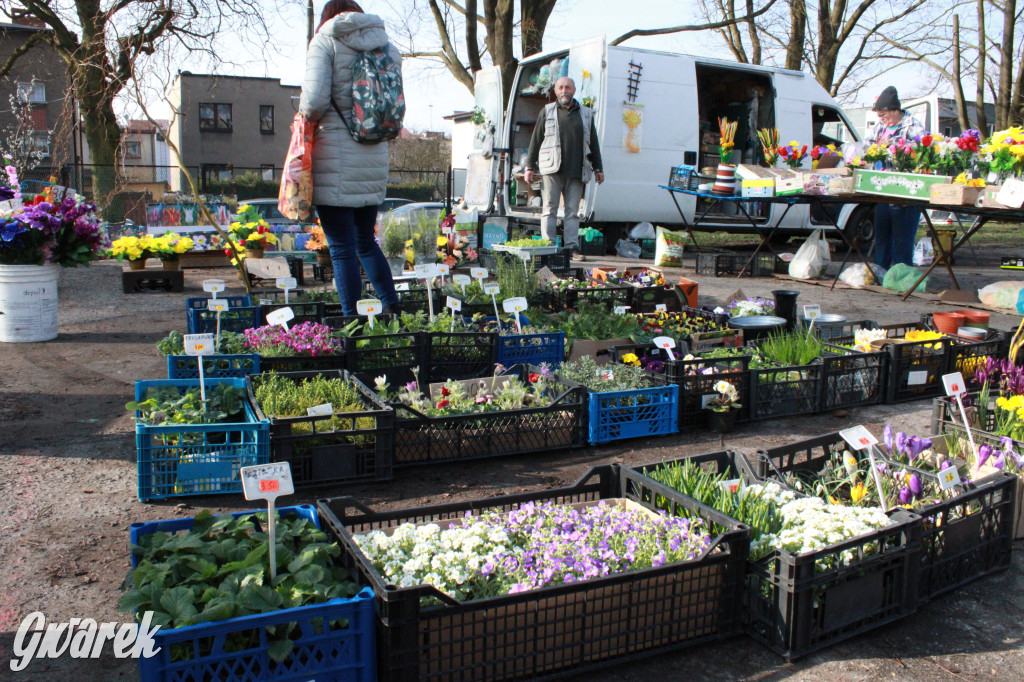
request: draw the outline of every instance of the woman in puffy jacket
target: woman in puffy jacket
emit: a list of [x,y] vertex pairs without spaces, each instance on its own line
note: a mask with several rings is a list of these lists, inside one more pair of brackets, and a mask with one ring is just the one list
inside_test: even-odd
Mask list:
[[330,0],[324,7],[316,34],[309,45],[299,110],[317,124],[313,139],[313,200],[330,247],[336,285],[343,313],[348,316],[356,313],[356,302],[361,296],[360,262],[387,314],[396,311],[397,296],[388,264],[376,240],[374,231],[378,208],[386,194],[389,165],[388,143],[364,144],[355,141],[331,100],[345,116],[350,116],[353,108],[353,86],[352,65],[357,53],[385,47],[390,58],[400,65],[400,53],[390,42],[380,17],[365,13],[354,0]]

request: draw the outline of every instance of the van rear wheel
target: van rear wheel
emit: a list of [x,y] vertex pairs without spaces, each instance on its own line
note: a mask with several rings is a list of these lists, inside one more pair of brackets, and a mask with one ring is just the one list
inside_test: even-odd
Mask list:
[[850,243],[856,242],[858,247],[863,250],[870,247],[874,239],[874,207],[869,205],[861,205],[853,210],[843,229],[844,235]]

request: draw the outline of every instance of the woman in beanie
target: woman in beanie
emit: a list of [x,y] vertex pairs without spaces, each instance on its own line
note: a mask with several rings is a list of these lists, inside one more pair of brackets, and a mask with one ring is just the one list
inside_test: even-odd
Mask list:
[[393,62],[400,63],[399,52],[389,40],[380,16],[365,13],[354,0],[330,0],[324,7],[317,31],[309,45],[299,110],[317,123],[313,143],[313,200],[330,248],[335,283],[344,315],[356,315],[356,301],[361,298],[360,263],[382,304],[385,313],[396,312],[397,296],[389,266],[375,238],[376,211],[385,196],[389,171],[388,143],[362,144],[353,139],[340,112],[351,112],[353,108],[353,63],[358,53],[383,48]]
[[[913,266],[914,242],[921,216],[921,209],[915,206],[876,204],[874,214],[875,264],[887,269],[898,262]],[[893,86],[887,86],[875,101],[873,109],[880,118],[867,142],[887,146],[899,139],[910,141],[925,133],[923,125],[902,108],[897,91]]]

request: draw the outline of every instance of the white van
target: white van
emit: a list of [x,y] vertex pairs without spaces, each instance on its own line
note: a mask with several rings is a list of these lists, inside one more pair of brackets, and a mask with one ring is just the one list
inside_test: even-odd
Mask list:
[[[691,55],[607,45],[603,36],[572,43],[571,48],[531,56],[520,62],[507,109],[502,109],[502,83],[497,68],[484,69],[476,75],[476,105],[486,122],[478,126],[474,153],[469,156],[466,202],[484,213],[524,224],[540,222],[539,193],[523,185],[520,168],[540,111],[554,96],[536,82],[552,83],[564,72],[576,81],[576,98],[594,109],[605,175],[604,184],[589,183],[580,213],[586,224],[620,227],[642,221],[668,226],[683,223],[668,191],[658,185],[667,185],[672,167],[685,163],[703,168],[717,165],[718,117],[739,120],[733,161],[758,164],[761,154],[756,129],[777,126],[782,145],[794,139],[802,144],[854,141],[860,139],[838,105],[812,77],[802,72],[755,66]],[[812,217],[807,206],[792,206],[780,227],[780,233],[795,235],[830,224],[824,216]],[[852,233],[857,225],[870,225],[870,206],[844,205],[836,222]],[[733,215],[713,211],[702,223],[715,231],[749,232],[753,229]],[[766,204],[757,206],[757,220],[773,225],[785,207]],[[692,221],[699,202],[695,196],[677,195],[687,221]],[[630,132],[623,115],[632,110],[638,113],[642,122]],[[514,174],[519,174],[515,199],[510,194]],[[568,57],[567,70],[560,62]]]

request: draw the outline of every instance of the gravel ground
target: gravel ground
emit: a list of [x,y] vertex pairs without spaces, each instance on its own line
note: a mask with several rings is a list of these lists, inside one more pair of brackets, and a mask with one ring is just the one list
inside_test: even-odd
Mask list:
[[[28,613],[39,610],[56,623],[81,616],[104,621],[123,620],[117,609],[118,589],[127,569],[129,523],[192,515],[205,506],[220,512],[249,507],[240,496],[187,498],[144,505],[136,500],[134,426],[124,407],[136,379],[166,377],[165,364],[153,347],[169,330],[184,328],[184,296],[202,296],[201,279],[218,275],[229,282],[229,294],[241,290],[230,270],[187,270],[185,293],[121,294],[119,263],[104,262],[60,274],[60,338],[50,343],[4,345],[0,354],[0,517],[0,674],[17,680],[90,679],[135,679],[136,665],[105,655],[98,660],[55,659],[33,662],[24,673],[10,674],[7,662],[16,628]],[[838,681],[886,678],[912,680],[1024,679],[1021,633],[1024,622],[1024,567],[1018,544],[1012,569],[978,582],[896,624],[850,640],[790,665],[744,637],[625,664],[585,675],[587,680],[696,679],[829,679]],[[852,409],[847,415],[825,414],[744,425],[722,439],[709,433],[690,433],[574,451],[399,471],[392,482],[302,491],[287,502],[311,502],[320,497],[348,494],[379,508],[396,508],[545,488],[572,483],[591,465],[615,461],[637,464],[729,447],[745,453],[861,423],[878,434],[885,423],[920,434],[930,429],[930,400],[899,405]],[[799,290],[798,304],[820,303],[823,311],[886,323],[915,321],[922,313],[954,307],[865,291],[841,290],[777,280],[700,277],[701,305],[721,302],[739,287],[748,295],[766,295],[778,288]],[[995,280],[1015,278],[994,266],[1003,249],[985,251],[982,266],[962,261],[956,270],[963,286],[974,288]],[[992,315],[994,328],[1015,329],[1019,315]],[[948,276],[936,275],[932,289],[948,286]],[[617,259],[599,259],[595,263],[626,263]]]

